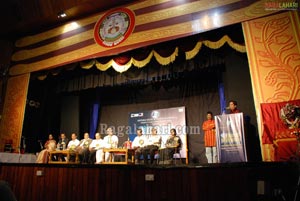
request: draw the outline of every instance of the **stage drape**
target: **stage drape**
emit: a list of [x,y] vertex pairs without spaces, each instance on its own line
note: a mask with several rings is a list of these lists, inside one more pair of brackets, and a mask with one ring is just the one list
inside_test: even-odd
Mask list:
[[[151,62],[147,68],[133,68],[123,73],[117,73],[112,69],[102,72],[95,68],[87,70],[82,69],[78,66],[70,65],[65,69],[61,70],[58,74],[52,74],[42,81],[33,78],[39,75],[37,74],[32,75],[32,86],[29,93],[35,95],[35,98],[40,97],[41,105],[45,110],[38,109],[41,113],[41,117],[34,120],[29,116],[30,112],[26,114],[25,119],[30,119],[26,124],[30,126],[34,122],[42,126],[33,131],[32,129],[25,129],[27,134],[32,136],[32,133],[36,133],[37,138],[47,139],[47,133],[54,132],[56,139],[61,131],[60,125],[55,123],[61,119],[53,112],[60,114],[61,107],[59,103],[65,95],[79,96],[80,103],[79,106],[79,131],[78,135],[81,139],[84,132],[89,132],[92,138],[95,132],[90,128],[96,111],[93,115],[93,105],[97,104],[101,105],[101,111],[98,115],[99,120],[113,126],[126,126],[128,123],[127,114],[121,112],[125,109],[129,112],[139,109],[167,108],[171,106],[175,106],[190,105],[187,109],[188,114],[187,119],[187,123],[199,126],[202,122],[208,109],[216,113],[220,112],[218,89],[218,83],[220,83],[222,73],[225,69],[224,60],[222,54],[213,53],[204,47],[202,48],[203,54],[196,56],[193,60],[185,61],[183,55],[179,54],[177,60],[181,62],[162,67],[155,60]],[[202,149],[202,137],[192,135],[192,142],[191,156],[195,158],[195,161],[203,160],[204,152]],[[120,105],[116,111],[105,111],[115,105]],[[111,113],[116,114],[123,114],[107,121]],[[127,138],[120,138],[120,143]],[[99,129],[99,122],[97,122],[97,129]],[[51,127],[51,121],[55,128]],[[143,104],[139,108],[137,105]],[[49,121],[49,125],[44,124]],[[198,129],[198,133],[203,132]],[[66,133],[69,138],[70,133]],[[210,94],[212,90],[214,94]],[[37,90],[33,89],[36,86]],[[195,118],[199,120],[192,120]]]
[[99,113],[100,106],[99,103],[94,103],[94,105],[93,103],[91,107],[92,113],[91,111],[90,126],[89,131],[86,132],[89,132],[90,136],[90,138],[94,139],[95,138],[95,134],[97,129]]
[[274,103],[265,103],[261,104],[262,115],[263,123],[263,127],[262,144],[273,144],[275,150],[274,157],[275,161],[284,161],[288,160],[295,154],[297,147],[297,143],[296,136],[292,134],[293,129],[289,129],[287,125],[283,121],[280,117],[280,111],[287,103],[295,105],[300,106],[300,100],[292,100],[294,101],[289,101]]
[[[56,89],[56,93],[80,91],[91,88],[110,86],[146,84],[168,80],[179,79],[183,77],[186,73],[194,71],[199,72],[220,72],[225,70],[225,65],[224,55],[226,51],[230,49],[228,46],[224,46],[223,49],[216,50],[212,50],[206,47],[201,48],[201,54],[196,55],[193,59],[186,61],[184,53],[179,53],[176,62],[165,66],[160,65],[156,60],[152,59],[146,68],[130,68],[127,72],[119,73],[111,68],[103,72],[94,67],[90,69],[83,69],[78,65],[70,65],[64,69],[61,69],[58,74],[49,72],[47,79],[43,81],[51,82]],[[41,73],[35,73],[32,78],[38,78]],[[40,72],[43,74],[46,72]]]
[[33,153],[40,151],[40,147],[39,140],[43,145],[48,138],[48,134],[52,133],[57,140],[60,132],[60,120],[61,114],[60,110],[61,106],[61,95],[56,93],[49,83],[45,82],[38,82],[32,80],[30,83],[28,92],[27,96],[27,100],[36,102],[40,103],[38,107],[27,105],[26,106],[22,134],[26,139],[27,148],[26,146],[26,152]]
[[223,112],[225,115],[226,111],[227,104],[224,91],[224,83],[220,82],[218,86],[219,91],[220,103],[220,111],[223,115]]

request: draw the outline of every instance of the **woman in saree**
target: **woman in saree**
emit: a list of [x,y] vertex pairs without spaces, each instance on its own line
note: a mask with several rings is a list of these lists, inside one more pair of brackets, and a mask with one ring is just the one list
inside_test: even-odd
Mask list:
[[48,154],[50,151],[54,151],[56,148],[56,141],[54,139],[52,134],[49,134],[48,139],[45,143],[44,148],[46,149],[44,149],[38,154],[37,158],[36,163],[47,163],[49,158],[48,159]]

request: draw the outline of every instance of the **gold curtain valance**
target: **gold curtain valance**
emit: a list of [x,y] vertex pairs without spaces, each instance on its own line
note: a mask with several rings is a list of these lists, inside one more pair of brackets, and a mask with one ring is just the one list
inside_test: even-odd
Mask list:
[[[87,62],[82,61],[80,64],[81,68],[85,69],[89,69],[95,65],[99,70],[104,71],[108,70],[111,67],[116,71],[121,73],[126,71],[133,65],[139,68],[145,67],[151,60],[154,57],[159,64],[163,65],[167,65],[175,61],[179,51],[179,47],[176,47],[172,53],[168,56],[164,56],[160,55],[157,51],[153,50],[150,52],[146,58],[142,60],[138,60],[133,57],[131,57],[127,63],[120,65],[113,59],[105,63],[102,63],[96,60],[91,60]],[[185,56],[186,60],[192,59],[198,54],[204,44],[207,48],[215,49],[219,49],[227,43],[233,49],[242,53],[246,53],[246,46],[233,42],[228,35],[224,35],[220,40],[216,41],[212,41],[206,40],[202,41],[198,41],[192,50],[185,52]]]
[[[105,71],[111,67],[116,71],[121,73],[126,71],[133,65],[137,67],[141,68],[145,66],[149,63],[153,56],[157,61],[159,64],[163,65],[167,65],[175,61],[175,60],[178,55],[178,47],[176,47],[172,54],[170,56],[164,57],[162,56],[154,50],[151,51],[147,57],[143,60],[138,60],[131,57],[129,61],[125,64],[121,65],[117,63],[114,59],[112,59],[106,63],[103,64],[96,60],[94,60],[94,63],[98,70]],[[81,67],[84,69],[90,69],[93,65],[94,64],[90,61],[86,63],[84,62],[80,62]]]
[[246,52],[246,48],[245,45],[241,45],[232,41],[227,35],[225,35],[219,40],[214,42],[212,41],[207,40],[203,41],[199,41],[192,50],[185,52],[186,58],[186,60],[189,60],[193,58],[198,54],[201,49],[202,45],[204,45],[209,48],[214,49],[218,49],[220,48],[226,43],[232,48],[239,52],[244,53]]

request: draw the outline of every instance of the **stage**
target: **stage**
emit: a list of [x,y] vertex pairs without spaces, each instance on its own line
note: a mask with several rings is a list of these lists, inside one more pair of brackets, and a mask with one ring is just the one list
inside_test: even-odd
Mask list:
[[237,163],[215,164],[173,165],[154,165],[150,166],[142,165],[94,165],[72,164],[32,164],[0,163],[0,179],[9,182],[18,200],[28,200],[32,201],[37,200],[49,201],[58,200],[70,201],[99,200],[141,200],[145,201],[149,200],[200,200],[205,201],[224,200],[233,201],[238,200],[242,201],[265,200],[294,200],[299,176],[299,164],[294,162],[260,162],[256,163]]

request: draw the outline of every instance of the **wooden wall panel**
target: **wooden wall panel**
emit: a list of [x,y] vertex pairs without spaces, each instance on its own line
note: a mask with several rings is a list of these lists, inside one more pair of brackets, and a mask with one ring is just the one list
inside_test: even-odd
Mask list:
[[[251,164],[246,165],[242,164],[228,164],[224,166],[219,165],[202,167],[183,166],[177,167],[159,166],[155,167],[131,166],[116,166],[104,165],[98,166],[76,165],[31,165],[1,164],[0,169],[0,179],[9,182],[18,200],[27,201],[37,200],[52,201],[54,200],[75,201],[111,200],[109,201],[126,200],[148,201],[155,200],[171,200],[175,201],[190,200],[200,200],[204,201],[219,200],[238,200],[249,201],[258,200],[256,193],[257,191],[257,180],[264,180],[269,189],[265,189],[266,196],[271,196],[272,188],[281,188],[288,201],[294,193],[286,190],[291,189],[296,185],[298,177],[298,168],[295,164],[279,163],[275,164],[269,163]],[[145,181],[145,174],[154,174],[155,181]],[[43,176],[36,176],[37,169],[43,171]]]

